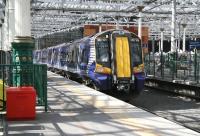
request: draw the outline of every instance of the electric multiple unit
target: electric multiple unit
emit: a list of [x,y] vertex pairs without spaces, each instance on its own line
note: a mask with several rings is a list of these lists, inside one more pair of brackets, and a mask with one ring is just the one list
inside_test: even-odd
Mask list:
[[82,39],[69,43],[65,43],[56,46],[41,50],[34,51],[34,57],[35,63],[42,63],[47,64],[50,70],[57,72],[67,77],[72,78],[77,78],[81,80],[85,84],[94,86],[97,90],[104,91],[113,91],[120,92],[128,96],[132,96],[137,95],[143,90],[145,77],[144,74],[144,66],[142,53],[141,42],[139,38],[135,34],[125,30],[110,30],[95,34],[94,36],[86,37]]

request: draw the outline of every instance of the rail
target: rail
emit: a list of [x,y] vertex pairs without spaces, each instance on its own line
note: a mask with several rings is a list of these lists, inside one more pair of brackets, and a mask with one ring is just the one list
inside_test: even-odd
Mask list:
[[45,111],[47,111],[47,66],[42,64],[35,64],[31,65],[0,65],[0,84],[1,88],[0,90],[1,108],[0,110],[3,111],[6,109],[6,103],[5,105],[6,100],[6,96],[5,98],[6,93],[6,91],[5,93],[6,87],[11,87],[28,86],[32,86],[36,89],[37,99],[37,106],[43,106],[45,107]]
[[161,52],[160,54],[148,54],[145,58],[145,69],[147,78],[149,78],[153,77],[158,79],[162,79],[173,82],[181,82],[184,84],[190,84],[200,86],[200,69],[199,71],[200,65],[200,53],[199,55],[196,51],[195,54],[188,53],[182,54],[175,53],[173,54],[165,54]]

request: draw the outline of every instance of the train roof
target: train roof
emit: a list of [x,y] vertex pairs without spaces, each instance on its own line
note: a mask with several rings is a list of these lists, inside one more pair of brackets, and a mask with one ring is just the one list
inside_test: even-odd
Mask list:
[[136,36],[138,36],[134,33],[123,29],[108,29],[110,30],[103,31],[94,35],[93,37],[95,37],[95,38],[103,34],[108,32],[119,31],[123,31],[134,34]]

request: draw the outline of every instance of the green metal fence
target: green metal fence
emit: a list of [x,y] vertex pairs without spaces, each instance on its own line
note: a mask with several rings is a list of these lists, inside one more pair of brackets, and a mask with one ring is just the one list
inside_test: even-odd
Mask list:
[[149,54],[145,56],[145,62],[146,76],[169,81],[181,83],[186,84],[190,84],[199,86],[200,84],[200,69],[199,71],[200,65],[200,52],[199,54],[196,50],[195,52],[180,53],[176,52],[172,53],[162,53],[164,52],[154,54],[150,53]]
[[47,111],[47,66],[42,64],[35,64],[31,65],[0,65],[0,81],[2,88],[0,91],[1,97],[1,110],[5,110],[6,107],[5,102],[6,102],[5,98],[5,91],[6,87],[10,87],[29,86],[34,86],[35,90],[36,88],[37,98],[37,105],[39,106],[43,106],[45,107],[45,111]]

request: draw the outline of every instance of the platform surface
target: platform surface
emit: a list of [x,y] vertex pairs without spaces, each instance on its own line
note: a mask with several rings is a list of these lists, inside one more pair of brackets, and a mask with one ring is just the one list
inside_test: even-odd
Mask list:
[[162,118],[131,105],[124,102],[111,97],[80,84],[66,79],[53,73],[48,72],[48,98],[49,110],[46,114],[43,109],[37,108],[37,112],[36,119],[32,121],[10,121],[6,122],[6,136],[64,136],[110,136],[108,135],[117,136],[199,136],[200,134],[177,124]]

